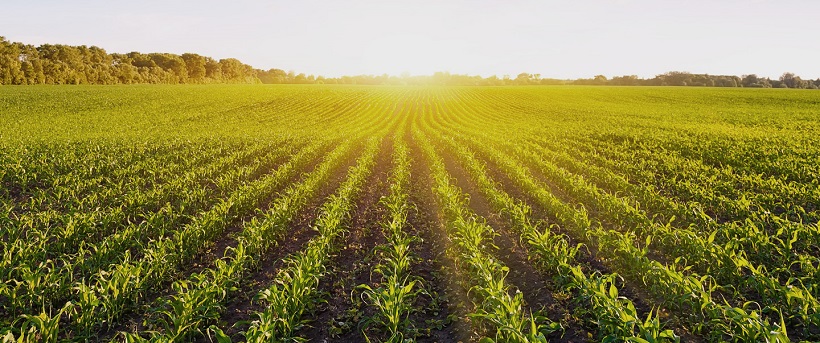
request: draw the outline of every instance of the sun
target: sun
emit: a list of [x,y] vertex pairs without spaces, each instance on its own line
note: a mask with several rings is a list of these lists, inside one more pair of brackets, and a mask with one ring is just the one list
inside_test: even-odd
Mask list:
[[373,74],[387,73],[393,75],[399,75],[403,73],[408,73],[414,75],[428,75],[438,71],[445,71],[453,68],[451,61],[459,58],[457,51],[447,46],[446,42],[426,34],[416,34],[412,33],[399,35],[374,33],[373,39],[369,41],[361,57],[363,69]]

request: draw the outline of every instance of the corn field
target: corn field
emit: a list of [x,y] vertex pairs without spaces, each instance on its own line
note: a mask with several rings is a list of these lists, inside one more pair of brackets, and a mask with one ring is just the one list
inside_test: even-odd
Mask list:
[[45,87],[0,88],[0,339],[4,342],[766,342],[820,342],[820,94],[800,90],[629,87],[474,87],[217,85],[213,86]]

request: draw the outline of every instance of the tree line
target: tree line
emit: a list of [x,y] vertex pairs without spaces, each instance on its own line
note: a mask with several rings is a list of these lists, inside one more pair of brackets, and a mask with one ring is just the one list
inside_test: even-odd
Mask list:
[[180,55],[165,53],[145,53],[133,52],[125,54],[113,53],[109,54],[104,49],[97,47],[43,44],[37,47],[17,42],[10,42],[0,36],[0,84],[26,85],[34,84],[145,84],[216,83],[252,83],[259,82],[254,69],[236,59],[231,58],[216,60],[212,58],[190,53]]
[[9,41],[0,35],[0,85],[69,84],[179,84],[242,83],[291,84],[351,84],[374,85],[463,85],[486,86],[523,85],[612,85],[635,86],[681,86],[791,88],[820,89],[820,80],[804,80],[792,73],[785,73],[778,79],[774,80],[751,74],[742,76],[697,74],[685,72],[669,72],[650,79],[642,79],[634,75],[618,76],[609,79],[601,74],[589,79],[565,80],[549,78],[542,78],[540,74],[521,73],[514,78],[508,75],[484,77],[440,72],[424,76],[413,76],[406,74],[400,76],[382,75],[362,75],[331,78],[275,69],[262,70],[254,68],[234,58],[217,59],[192,53],[183,54],[130,52],[126,54],[109,53],[98,47],[45,44],[38,46]]
[[805,80],[793,73],[788,72],[784,73],[777,79],[771,79],[767,77],[760,77],[755,74],[748,74],[741,77],[730,75],[693,74],[686,72],[668,72],[649,79],[641,79],[634,75],[628,76],[619,76],[608,79],[602,75],[598,75],[591,79],[582,79],[570,81],[572,84],[597,85],[655,86],[689,86],[712,87],[735,87],[758,88],[787,88],[810,89],[820,89],[820,78],[813,80]]

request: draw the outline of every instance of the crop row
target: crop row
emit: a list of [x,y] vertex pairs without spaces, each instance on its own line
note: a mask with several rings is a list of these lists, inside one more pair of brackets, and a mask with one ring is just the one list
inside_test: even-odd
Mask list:
[[[574,231],[574,237],[584,238],[601,254],[614,261],[614,267],[633,280],[641,280],[658,299],[663,299],[664,304],[680,306],[683,302],[687,304],[687,309],[706,309],[707,319],[713,319],[716,327],[708,328],[716,334],[742,341],[746,339],[765,337],[777,332],[785,337],[785,326],[774,327],[760,317],[758,311],[727,306],[713,300],[711,294],[716,288],[695,274],[686,275],[681,272],[690,268],[685,265],[680,266],[681,260],[676,260],[674,265],[666,266],[647,257],[648,251],[635,245],[640,240],[632,234],[603,229],[600,225],[591,222],[586,212],[573,209],[548,192],[549,187],[539,185],[528,169],[509,156],[496,149],[485,139],[480,141],[472,139],[471,146],[482,151],[488,159],[496,164],[521,187],[526,190],[551,213],[555,214],[557,219],[562,226]],[[727,319],[730,325],[721,327]],[[450,127],[451,133],[456,128]],[[736,313],[741,316],[731,317]]]

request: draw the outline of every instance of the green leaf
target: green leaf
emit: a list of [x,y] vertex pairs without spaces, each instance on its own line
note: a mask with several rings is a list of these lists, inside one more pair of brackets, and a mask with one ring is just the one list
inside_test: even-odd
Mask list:
[[208,333],[210,338],[212,333],[215,339],[216,337],[216,342],[219,343],[232,343],[232,342],[231,338],[224,333],[220,328],[215,325],[211,325],[208,329]]

